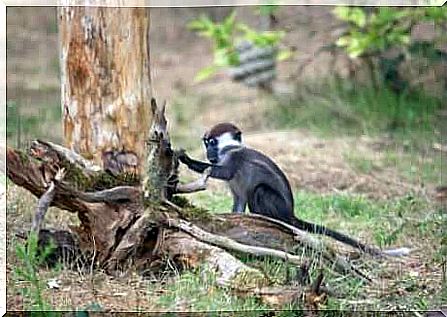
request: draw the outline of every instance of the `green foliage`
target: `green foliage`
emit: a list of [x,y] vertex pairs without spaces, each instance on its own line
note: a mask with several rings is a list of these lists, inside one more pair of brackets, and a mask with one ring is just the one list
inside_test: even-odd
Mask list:
[[[29,283],[31,287],[25,287],[22,289],[24,296],[30,300],[31,305],[28,309],[40,311],[47,311],[51,310],[51,306],[44,300],[42,293],[45,286],[43,282],[39,278],[38,267],[43,264],[48,256],[54,251],[55,247],[53,244],[47,245],[42,249],[38,247],[38,237],[35,233],[31,232],[25,245],[16,245],[16,255],[21,265],[16,267],[14,270],[16,277]],[[43,315],[48,316],[48,312]]]
[[376,54],[393,47],[407,47],[410,43],[410,36],[412,28],[419,22],[424,21],[429,21],[437,25],[445,24],[447,21],[447,9],[444,7],[402,8],[380,7],[375,9],[354,7],[337,7],[334,11],[334,15],[339,19],[348,23],[349,27],[348,31],[336,41],[337,45],[344,48],[351,58],[355,58],[364,55]]
[[[213,22],[210,18],[204,15],[190,22],[187,27],[195,31],[201,36],[210,39],[213,44],[213,53],[214,57],[212,65],[204,68],[196,75],[195,80],[200,81],[207,79],[223,68],[237,66],[239,65],[239,55],[236,49],[237,44],[243,40],[251,42],[256,46],[262,47],[277,46],[285,34],[281,31],[265,31],[259,32],[254,30],[245,24],[236,22],[236,12],[234,11],[224,19],[222,23]],[[279,50],[277,60],[283,60],[291,57],[291,52],[287,50]]]
[[237,29],[244,33],[244,39],[245,39],[252,43],[256,46],[263,47],[276,46],[284,36],[286,32],[280,31],[267,31],[259,32],[252,29],[244,24],[239,24]]
[[[447,62],[447,54],[440,49],[447,39],[446,35],[447,21],[447,7],[437,7],[397,8],[387,7],[370,8],[348,7],[338,7],[332,12],[339,19],[348,23],[348,30],[336,40],[335,44],[346,52],[350,58],[362,58],[370,73],[371,79],[377,90],[379,85],[390,87],[400,94],[414,88],[413,86],[423,84],[423,82],[413,81],[408,78],[404,78],[399,71],[404,61],[412,59],[420,60],[432,65]],[[414,27],[423,22],[427,22],[433,25],[435,31],[433,40],[426,40],[412,39],[411,35]],[[394,57],[387,56],[383,53],[391,50]],[[415,62],[412,67],[418,67]]]

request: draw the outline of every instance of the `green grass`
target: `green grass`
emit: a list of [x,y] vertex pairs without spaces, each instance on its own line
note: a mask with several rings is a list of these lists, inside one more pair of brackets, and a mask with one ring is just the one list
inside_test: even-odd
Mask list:
[[[390,248],[394,246],[408,246],[409,241],[417,241],[431,247],[422,251],[428,263],[441,263],[447,257],[439,242],[445,234],[444,228],[447,224],[447,217],[441,209],[426,198],[410,195],[386,201],[375,201],[360,195],[331,194],[327,195],[316,194],[298,190],[295,194],[295,212],[303,219],[322,224],[384,248]],[[443,300],[447,293],[445,289],[440,293],[433,294],[423,286],[433,282],[427,282],[420,276],[414,276],[404,273],[400,275],[395,275],[390,289],[402,289],[406,296],[399,296],[391,294],[369,299],[371,303],[366,304],[369,309],[382,309],[396,307],[403,309],[425,309]],[[324,309],[352,309],[351,301],[361,300],[362,295],[365,291],[365,286],[361,281],[350,278],[343,278],[325,271],[326,280],[338,294],[343,294],[343,299],[330,299]],[[266,259],[262,260],[245,257],[243,262],[260,267],[279,283],[287,282],[286,273],[289,277],[296,274],[296,268],[290,268],[287,263],[273,259]],[[229,194],[205,192],[194,196],[194,202],[215,212],[231,211],[231,198]],[[375,271],[380,274],[380,267],[371,262],[364,270]],[[317,265],[310,271],[315,275],[317,271]]]
[[[429,216],[438,215],[441,211],[436,209],[429,200],[409,194],[407,196],[385,201],[377,201],[371,200],[361,195],[334,194],[324,195],[301,191],[294,193],[295,203],[295,215],[306,220],[327,225],[332,228],[341,230],[354,235],[362,233],[366,228],[371,235],[372,242],[382,247],[386,247],[404,240],[406,234],[429,234],[428,230],[433,230],[433,223],[437,221]],[[203,192],[194,195],[192,199],[194,203],[215,213],[231,212],[232,202],[231,194],[211,194],[207,192]],[[414,220],[414,214],[427,216],[418,221]],[[418,232],[406,232],[416,230]]]
[[307,129],[326,136],[392,134],[395,138],[408,141],[413,144],[424,146],[428,140],[439,139],[440,122],[435,113],[440,109],[442,103],[440,99],[426,95],[421,92],[399,95],[384,87],[377,91],[371,87],[337,79],[333,79],[320,83],[314,82],[300,85],[292,98],[280,100],[267,111],[266,116],[275,126]]
[[[59,142],[61,142],[62,132],[62,121],[61,108],[59,104],[54,103],[57,99],[58,91],[46,91],[27,91],[23,100],[8,100],[6,112],[6,133],[7,141],[10,145],[23,147],[28,141],[39,138]],[[31,98],[35,95],[34,99]],[[59,131],[61,133],[55,133]]]
[[54,250],[54,246],[50,245],[39,251],[38,242],[38,238],[35,233],[31,233],[26,244],[16,245],[16,255],[22,264],[14,268],[15,279],[19,280],[23,280],[29,283],[30,287],[24,287],[21,291],[24,297],[30,301],[29,307],[25,308],[31,310],[38,310],[43,311],[52,309],[51,305],[47,302],[42,293],[45,286],[44,282],[41,279],[38,272],[39,266],[44,262],[46,257]]
[[385,167],[395,168],[404,178],[411,182],[416,182],[422,184],[433,183],[431,184],[442,185],[447,179],[446,156],[440,152],[424,154],[414,148],[410,148],[404,151],[406,152],[399,151],[399,152],[392,149],[386,149],[384,152],[384,157],[380,163]]
[[[262,309],[268,309],[268,307],[259,302],[254,297],[239,298],[224,289],[218,287],[216,281],[216,273],[204,266],[194,270],[188,270],[179,275],[164,288],[162,295],[158,297],[157,302],[160,309],[172,311],[182,311],[186,310],[195,311],[240,311]],[[157,292],[159,285],[155,284],[149,287],[148,294],[150,296]]]
[[274,128],[288,128],[309,130],[324,138],[352,136],[357,137],[361,136],[376,137],[386,140],[386,145],[379,151],[384,153],[382,158],[364,156],[363,153],[345,153],[345,160],[356,171],[367,174],[386,168],[393,168],[407,180],[414,183],[425,184],[429,183],[440,185],[447,179],[447,169],[443,168],[445,161],[445,154],[432,149],[435,142],[444,144],[442,127],[444,122],[438,114],[442,107],[442,100],[420,92],[398,95],[384,87],[377,91],[371,87],[342,80],[333,79],[318,83],[308,83],[300,86],[292,97],[287,99],[283,98],[278,99],[265,111],[266,120],[272,123]]

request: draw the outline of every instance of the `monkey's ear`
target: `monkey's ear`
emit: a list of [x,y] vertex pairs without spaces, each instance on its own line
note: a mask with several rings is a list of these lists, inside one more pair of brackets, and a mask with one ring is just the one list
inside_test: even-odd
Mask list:
[[152,114],[155,114],[157,109],[157,104],[155,98],[152,97],[151,100],[151,108]]

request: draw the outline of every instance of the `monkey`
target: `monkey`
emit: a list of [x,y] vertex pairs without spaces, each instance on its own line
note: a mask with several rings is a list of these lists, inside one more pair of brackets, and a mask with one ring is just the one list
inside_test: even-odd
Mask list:
[[242,131],[231,123],[224,122],[214,126],[204,134],[202,140],[205,147],[207,159],[210,163],[198,161],[189,157],[183,149],[176,151],[179,161],[195,172],[206,174],[205,178],[209,177],[226,181],[233,196],[233,202],[232,213],[244,213],[247,206],[251,213],[259,214],[282,221],[307,232],[326,235],[350,246],[374,256],[401,256],[410,253],[409,248],[402,248],[390,250],[380,250],[362,243],[346,235],[317,224],[311,223],[298,218],[294,215],[294,200],[290,184],[286,176],[273,160],[261,152],[244,145],[242,141]]

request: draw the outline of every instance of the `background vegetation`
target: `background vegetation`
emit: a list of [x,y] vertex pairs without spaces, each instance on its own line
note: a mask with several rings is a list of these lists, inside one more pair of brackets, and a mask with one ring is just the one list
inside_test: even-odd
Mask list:
[[[383,263],[361,260],[360,264],[381,281],[376,288],[328,275],[326,281],[341,298],[331,298],[324,309],[434,309],[447,302],[446,270],[447,218],[445,201],[435,200],[437,186],[446,185],[447,85],[446,8],[379,8],[283,7],[264,11],[264,15],[249,7],[241,7],[231,13],[234,8],[154,9],[151,29],[153,80],[157,99],[168,99],[168,116],[174,146],[187,148],[195,157],[202,158],[200,136],[206,128],[220,121],[231,121],[243,128],[246,143],[268,154],[284,169],[294,189],[296,214],[304,218],[340,230],[382,247],[409,246],[416,250],[409,258]],[[169,262],[162,275],[141,277],[132,273],[119,277],[111,277],[88,268],[68,269],[62,264],[55,269],[38,268],[39,258],[32,249],[25,249],[15,234],[30,224],[36,198],[8,182],[8,309],[17,309],[49,306],[59,309],[98,310],[249,310],[269,308],[252,299],[239,299],[213,285],[214,274],[205,267],[195,271],[179,271]],[[8,8],[7,17],[7,141],[11,146],[25,147],[30,140],[40,138],[62,143],[60,95],[56,16],[54,8]],[[277,45],[291,54],[277,64],[278,77],[274,95],[269,95],[230,80],[224,69],[238,60],[221,60],[217,58],[233,51],[232,41],[216,25],[232,25],[228,21],[245,25],[254,33],[275,40],[267,43]],[[222,183],[213,180],[210,191],[191,195],[193,202],[214,212],[228,212],[231,208],[231,197]],[[246,261],[261,267],[276,279],[287,279],[286,271],[293,275],[293,268],[282,262],[272,260],[260,261],[247,257]],[[47,227],[66,227],[77,220],[68,215],[49,211]],[[204,22],[211,31],[209,39],[200,37],[187,26],[192,25],[203,31]],[[264,33],[265,16],[269,18],[270,33]],[[182,170],[185,181],[195,176],[191,172]],[[192,82],[198,74],[202,81]]]

